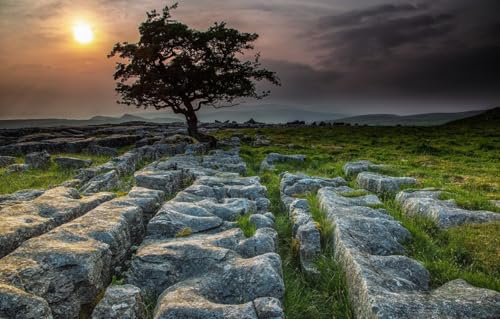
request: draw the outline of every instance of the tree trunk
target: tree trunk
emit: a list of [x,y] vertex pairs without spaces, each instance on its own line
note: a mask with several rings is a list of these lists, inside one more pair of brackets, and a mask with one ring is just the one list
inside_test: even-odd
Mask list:
[[208,142],[210,145],[210,147],[216,147],[216,139],[212,136],[203,134],[198,131],[198,119],[194,110],[188,110],[185,114],[187,125],[188,130],[188,134],[192,137],[196,139],[200,142]]

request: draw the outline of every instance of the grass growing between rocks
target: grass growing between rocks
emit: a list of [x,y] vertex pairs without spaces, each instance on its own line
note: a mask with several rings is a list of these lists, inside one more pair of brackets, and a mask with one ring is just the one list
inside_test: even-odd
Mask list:
[[474,224],[459,226],[444,230],[438,228],[433,221],[420,217],[408,217],[403,213],[399,204],[392,200],[385,200],[385,208],[411,232],[413,238],[405,245],[409,256],[423,263],[431,275],[431,286],[436,288],[451,280],[459,278],[463,279],[475,286],[487,288],[500,291],[500,265],[498,261],[500,257],[500,222],[484,224]]
[[[47,169],[32,169],[25,172],[6,173],[6,169],[0,169],[0,194],[8,194],[25,189],[45,189],[62,183],[73,178],[77,174],[77,170],[73,169],[61,169],[57,164],[52,161],[50,165]],[[91,159],[93,162],[93,166],[101,165],[112,158],[108,156],[100,156],[88,154],[56,154],[51,156],[52,159],[58,156],[63,156],[84,159]],[[17,163],[24,163],[24,158],[18,156]]]
[[[279,194],[272,194],[278,187],[280,171],[301,172],[310,175],[329,177],[343,176],[342,167],[346,162],[364,159],[390,166],[383,172],[389,175],[417,177],[419,184],[416,188],[433,187],[447,191],[443,199],[453,198],[459,206],[468,209],[500,212],[489,200],[500,200],[500,130],[495,127],[393,127],[356,127],[339,126],[328,128],[285,128],[230,130],[218,132],[218,136],[263,134],[271,141],[271,145],[260,147],[242,146],[242,155],[249,165],[250,173],[257,175],[260,161],[270,152],[286,154],[304,154],[308,159],[303,163],[278,164],[275,172],[264,172],[261,176],[271,195],[273,203],[279,203]],[[384,207],[412,233],[413,239],[406,244],[409,256],[423,263],[430,273],[432,286],[436,287],[450,280],[461,278],[473,285],[500,291],[500,223],[495,223],[459,226],[446,230],[440,230],[430,221],[406,217],[392,199],[384,199]],[[308,303],[314,309],[314,297],[304,297],[305,302],[301,302],[299,295],[315,296],[320,293],[314,285],[307,286],[307,282],[296,273],[293,262],[291,247],[291,229],[287,235],[287,218],[279,207],[273,207],[273,211],[277,216],[281,245],[281,253],[284,263],[284,274],[288,289],[285,302],[288,316],[299,318],[313,318],[319,315],[313,310],[307,308]],[[355,181],[348,179],[348,185],[356,187]],[[349,196],[362,195],[353,193]],[[346,317],[340,313],[339,318]],[[289,306],[294,302],[298,304]]]
[[277,170],[272,172],[258,172],[259,166],[263,156],[255,156],[252,148],[245,147],[241,154],[247,164],[249,176],[257,175],[261,176],[261,183],[268,188],[268,196],[271,202],[270,210],[276,216],[276,228],[279,240],[279,253],[282,259],[285,288],[284,308],[287,319],[298,319],[307,318],[320,319],[343,318],[353,318],[352,311],[347,299],[347,292],[345,280],[342,272],[333,258],[331,246],[326,239],[331,237],[326,234],[333,230],[326,221],[324,214],[320,211],[316,196],[310,195],[305,196],[310,202],[311,208],[322,234],[322,255],[317,261],[317,265],[320,275],[316,278],[308,277],[301,272],[298,257],[298,249],[297,244],[292,238],[292,226],[288,218],[287,213],[280,200],[279,185],[280,181],[279,172],[286,169],[293,170],[297,165],[290,163],[277,165]]
[[237,218],[236,222],[238,226],[242,230],[246,238],[252,237],[256,233],[256,228],[255,224],[250,221],[250,215],[248,214],[244,214],[246,215],[241,215]]

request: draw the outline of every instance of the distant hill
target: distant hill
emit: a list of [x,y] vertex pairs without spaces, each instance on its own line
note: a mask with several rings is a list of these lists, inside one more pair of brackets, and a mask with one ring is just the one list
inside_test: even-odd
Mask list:
[[299,120],[307,122],[333,120],[347,116],[344,114],[325,112],[321,112],[309,109],[305,106],[301,107],[287,105],[275,104],[249,105],[242,104],[238,106],[230,108],[226,108],[215,110],[209,109],[200,112],[199,117],[202,122],[212,122],[216,120],[221,121],[235,121],[241,123],[247,121],[251,118],[258,122],[269,123],[285,123]]
[[477,127],[481,127],[483,126],[500,128],[500,106],[483,112],[479,114],[473,116],[458,120],[452,121],[446,124],[446,126],[454,126]]
[[9,120],[0,120],[0,128],[6,129],[10,129],[32,127],[45,127],[68,126],[83,126],[90,125],[113,124],[118,124],[135,121],[158,123],[165,123],[178,122],[179,118],[159,117],[152,119],[148,119],[130,114],[126,114],[120,117],[96,116],[86,120],[68,119],[31,119]]
[[398,125],[407,126],[432,126],[441,125],[456,120],[466,118],[477,115],[485,111],[481,110],[479,111],[473,111],[453,113],[431,113],[402,116],[390,114],[373,114],[356,116],[338,119],[332,122],[339,122],[362,125],[385,126],[394,126]]

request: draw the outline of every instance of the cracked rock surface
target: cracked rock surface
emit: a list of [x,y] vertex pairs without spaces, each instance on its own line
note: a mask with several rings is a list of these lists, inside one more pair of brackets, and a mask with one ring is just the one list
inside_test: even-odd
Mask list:
[[412,216],[423,216],[434,220],[439,228],[447,228],[460,225],[467,223],[484,223],[496,221],[500,221],[500,214],[488,211],[475,211],[459,208],[454,200],[440,200],[441,191],[429,189],[415,191],[403,191],[397,194],[396,200],[401,206],[405,214]]
[[429,289],[429,273],[422,264],[406,256],[402,243],[410,237],[410,233],[382,209],[374,209],[369,207],[374,201],[373,194],[357,197],[346,197],[341,195],[347,191],[346,187],[338,188],[325,187],[317,191],[321,207],[327,212],[329,220],[334,224],[334,251],[335,257],[345,271],[350,299],[357,318],[492,318],[498,318],[500,314],[500,294],[491,290],[473,287],[462,280],[453,280],[434,290]]

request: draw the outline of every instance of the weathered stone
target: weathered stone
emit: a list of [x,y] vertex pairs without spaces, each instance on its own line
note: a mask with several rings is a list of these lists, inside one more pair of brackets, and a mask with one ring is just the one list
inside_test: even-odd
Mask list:
[[[144,228],[141,208],[125,197],[106,202],[86,214],[43,235],[26,241],[14,251],[0,260],[0,282],[4,282],[44,299],[49,303],[54,318],[78,318],[82,305],[92,302],[100,291],[110,283],[113,270],[130,257],[132,247],[141,241],[144,232]],[[6,309],[14,309],[16,304],[6,304]]]
[[261,163],[260,168],[260,170],[273,170],[274,168],[274,164],[278,162],[304,162],[307,156],[298,154],[292,155],[285,155],[277,153],[269,153],[266,157]]
[[101,193],[86,197],[81,198],[77,191],[74,189],[62,187],[58,187],[46,191],[45,193],[30,201],[26,201],[4,207],[0,211],[0,257],[4,256],[16,248],[24,241],[32,237],[37,236],[59,225],[82,215],[98,206],[100,204],[113,198],[115,195],[108,193]]
[[24,291],[13,286],[0,283],[0,318],[11,319],[53,319],[48,303],[43,299],[34,295],[27,293]]
[[252,142],[252,146],[257,147],[265,146],[269,146],[271,144],[270,140],[266,137],[262,135],[257,135],[259,134],[255,135],[254,141]]
[[118,151],[114,148],[96,145],[97,144],[91,144],[88,148],[84,150],[86,152],[90,154],[102,156],[110,156],[115,157],[113,156],[118,156]]
[[441,228],[446,228],[461,225],[467,223],[484,223],[496,221],[500,221],[500,214],[488,211],[473,211],[460,208],[453,200],[440,200],[439,197],[442,192],[430,189],[425,190],[413,191],[403,191],[397,194],[396,200],[401,206],[404,213],[410,216],[422,216],[433,220]]
[[358,175],[359,173],[367,171],[376,171],[384,168],[387,166],[380,164],[373,164],[372,162],[364,160],[360,160],[362,161],[350,162],[346,163],[343,167],[344,174],[349,177],[354,177]]
[[6,173],[10,174],[13,173],[25,172],[32,168],[29,166],[31,165],[23,164],[13,164],[6,167]]
[[435,290],[429,290],[429,273],[420,263],[402,255],[405,251],[401,243],[408,240],[410,233],[383,211],[367,207],[373,200],[366,196],[357,198],[345,197],[341,195],[346,189],[326,187],[319,190],[318,195],[321,207],[327,212],[329,220],[334,224],[334,251],[335,257],[345,271],[350,300],[356,317],[363,318],[496,318],[500,312],[500,294],[493,291],[473,287],[460,280],[450,282]]
[[92,319],[142,319],[146,318],[146,314],[143,300],[140,291],[140,289],[132,285],[121,285],[117,286],[115,285],[107,288],[104,296],[95,308],[92,314]]
[[119,183],[119,177],[117,171],[113,170],[101,175],[99,175],[91,179],[86,184],[81,187],[80,191],[84,194],[91,194],[103,191],[110,191],[118,187]]
[[184,182],[185,176],[181,170],[161,170],[151,169],[147,167],[142,170],[135,173],[134,175],[137,186],[147,188],[163,191],[166,195],[170,195],[174,194],[180,189]]
[[26,164],[33,168],[38,169],[43,169],[47,168],[50,164],[50,155],[47,151],[43,151],[41,152],[37,152],[31,153],[26,155],[25,160],[25,164]]
[[376,173],[366,172],[362,172],[358,174],[356,181],[360,187],[369,191],[379,194],[391,195],[395,195],[402,187],[414,186],[417,184],[417,180],[415,178],[407,177],[396,177],[381,175]]
[[11,156],[0,156],[0,168],[3,168],[10,165],[15,164],[16,160],[16,158]]
[[268,227],[273,228],[274,226],[274,221],[266,216],[265,216],[261,214],[253,214],[249,217],[249,221],[255,225],[257,229]]
[[0,195],[0,203],[13,203],[26,201],[35,199],[36,198],[43,194],[45,191],[41,190],[31,189],[27,189],[25,190],[21,190],[11,194],[4,195]]
[[77,158],[67,157],[55,157],[54,160],[58,166],[64,169],[76,169],[88,167],[92,165],[92,161],[90,160],[86,160]]

